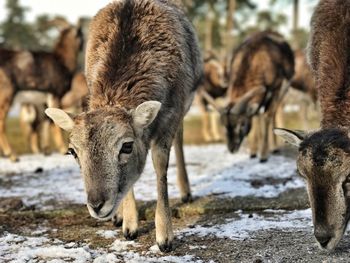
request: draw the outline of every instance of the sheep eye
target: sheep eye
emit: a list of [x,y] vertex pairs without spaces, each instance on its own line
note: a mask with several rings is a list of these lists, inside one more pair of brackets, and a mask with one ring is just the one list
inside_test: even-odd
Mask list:
[[72,155],[76,160],[78,157],[74,149],[72,148],[68,148],[67,155]]
[[126,142],[125,144],[124,142],[120,151],[121,154],[131,154],[133,149],[133,142]]

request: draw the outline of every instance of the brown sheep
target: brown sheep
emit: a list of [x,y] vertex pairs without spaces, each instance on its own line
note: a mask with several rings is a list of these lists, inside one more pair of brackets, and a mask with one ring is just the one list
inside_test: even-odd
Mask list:
[[[59,106],[59,102],[63,95],[70,89],[71,81],[77,67],[77,56],[82,47],[83,40],[81,30],[73,26],[69,26],[62,30],[59,40],[55,47],[53,52],[46,52],[16,51],[4,49],[0,49],[0,150],[14,161],[18,158],[9,144],[5,131],[5,121],[10,107],[17,92],[25,90],[34,91],[47,92],[53,94],[53,105]],[[55,127],[56,138],[59,138],[58,144],[61,152],[65,152],[66,149],[60,129]]]
[[349,134],[350,120],[349,116],[350,108],[349,90],[350,86],[350,0],[321,0],[314,12],[311,23],[311,34],[309,42],[309,61],[315,78],[316,88],[319,95],[322,117],[320,130],[311,132],[294,131],[283,129],[278,129],[274,132],[281,136],[299,149],[297,164],[299,173],[306,181],[314,225],[314,234],[320,247],[329,251],[333,250],[341,240],[350,218],[350,159],[350,139]]
[[154,168],[157,176],[158,199],[155,218],[156,232],[156,240],[161,251],[171,251],[173,241],[173,234],[167,188],[167,171],[171,146],[174,141],[177,160],[178,178],[182,200],[186,202],[192,199],[183,154],[183,118],[190,107],[196,90],[202,79],[202,62],[194,29],[182,10],[170,0],[122,0],[113,2],[98,12],[91,24],[86,56],[86,74],[90,98],[88,111],[73,117],[58,109],[49,109],[45,112],[62,128],[70,132],[70,151],[80,164],[86,192],[89,212],[93,217],[104,220],[110,219],[117,213],[117,218],[123,217],[123,233],[126,238],[131,239],[137,237],[138,225],[138,216],[132,187],[143,171],[148,150],[151,149]]

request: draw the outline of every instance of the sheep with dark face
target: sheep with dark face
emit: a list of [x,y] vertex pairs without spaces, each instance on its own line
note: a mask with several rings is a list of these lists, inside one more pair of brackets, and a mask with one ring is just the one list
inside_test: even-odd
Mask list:
[[206,96],[208,101],[220,112],[222,122],[225,127],[228,147],[229,151],[233,153],[239,149],[244,138],[246,138],[253,126],[252,132],[254,140],[251,154],[255,155],[259,149],[261,162],[267,161],[269,150],[268,143],[269,133],[272,133],[272,121],[276,112],[277,107],[289,85],[289,82],[294,73],[294,56],[290,47],[280,34],[269,32],[262,32],[253,35],[241,44],[236,50],[233,56],[230,67],[229,84],[227,95],[228,105],[223,109],[216,105],[214,100],[210,96]]
[[350,120],[349,116],[350,108],[349,88],[350,84],[350,30],[350,0],[321,0],[314,12],[311,23],[311,34],[309,42],[309,60],[314,76],[322,113],[321,129],[315,132],[305,132],[277,129],[275,132],[300,149],[297,161],[297,166],[300,174],[306,181],[309,198],[312,210],[315,236],[320,247],[327,250],[333,250],[342,238],[350,217],[350,139],[349,134]]

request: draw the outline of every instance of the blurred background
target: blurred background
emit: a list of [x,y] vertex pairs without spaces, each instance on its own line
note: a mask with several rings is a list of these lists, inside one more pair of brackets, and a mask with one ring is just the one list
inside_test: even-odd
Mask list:
[[[225,69],[230,61],[234,49],[247,37],[255,32],[266,30],[277,31],[285,37],[296,52],[303,51],[307,45],[310,18],[317,1],[312,0],[182,0],[197,31],[204,58],[215,53],[215,57]],[[15,50],[52,51],[60,36],[62,29],[60,22],[65,21],[73,25],[81,26],[85,43],[87,38],[89,21],[96,12],[110,1],[106,0],[96,1],[76,1],[62,0],[58,1],[34,0],[0,0],[0,47]],[[316,103],[312,99],[312,93],[305,91],[301,92],[291,88],[283,104],[284,120],[284,125],[289,128],[308,129],[318,127],[318,112]],[[7,132],[11,144],[19,154],[31,152],[28,142],[28,136],[23,135],[24,127],[19,125],[20,106],[21,100],[17,98],[11,109],[7,123]],[[200,144],[221,140],[217,139],[207,138],[202,130],[201,112],[195,104],[186,119],[185,130],[185,142],[189,144]],[[79,57],[78,70],[84,70],[84,52],[80,51]]]

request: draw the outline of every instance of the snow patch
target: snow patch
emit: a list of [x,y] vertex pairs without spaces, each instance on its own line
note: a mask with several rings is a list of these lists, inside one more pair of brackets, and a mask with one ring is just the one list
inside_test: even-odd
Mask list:
[[131,247],[135,247],[139,246],[134,242],[136,241],[130,241],[118,240],[118,239],[114,241],[111,247],[111,249],[117,252],[119,252],[127,250]]
[[178,232],[181,236],[189,236],[194,235],[202,237],[209,236],[215,236],[221,238],[239,239],[241,240],[254,237],[254,232],[263,230],[276,229],[283,231],[287,231],[291,229],[302,229],[306,231],[311,231],[312,227],[311,212],[311,208],[306,210],[299,210],[291,212],[268,210],[264,211],[272,214],[260,215],[255,213],[251,214],[243,214],[238,211],[239,217],[238,219],[228,219],[226,224],[210,226],[209,227],[197,226],[190,228],[184,229]]
[[[262,164],[257,160],[251,160],[246,152],[242,151],[236,154],[229,153],[225,145],[209,145],[207,146],[185,146],[185,154],[187,162],[187,167],[193,195],[198,196],[213,194],[223,197],[230,197],[251,195],[265,197],[274,197],[287,190],[293,188],[303,187],[304,183],[295,173],[296,169],[295,160],[281,156],[271,156],[267,164]],[[0,159],[0,172],[2,183],[0,187],[0,197],[21,197],[26,205],[35,205],[37,209],[48,209],[74,203],[81,204],[85,203],[86,197],[78,166],[72,157],[55,154],[47,158],[42,155],[29,155],[21,157],[21,161],[15,164],[6,159]],[[140,179],[134,186],[137,199],[147,201],[157,199],[156,179],[150,155],[148,156],[145,169]],[[168,173],[168,189],[170,198],[176,198],[180,196],[177,185],[176,176],[175,156],[172,151]],[[261,181],[260,185],[251,186],[254,181]],[[268,183],[270,179],[277,180],[277,183]],[[42,167],[43,172],[34,172]]]
[[13,262],[26,262],[34,260],[42,260],[47,261],[55,259],[69,260],[73,260],[78,263],[82,263],[86,262],[91,259],[91,255],[86,249],[85,247],[75,248],[65,248],[61,241],[57,240],[53,241],[45,237],[28,237],[20,236],[8,233],[5,233],[4,236],[0,237],[0,259],[6,262],[10,261]]
[[100,230],[96,232],[98,235],[107,239],[109,239],[116,238],[118,234],[119,231],[117,230]]
[[73,242],[69,243],[65,243],[57,239],[53,240],[46,238],[20,236],[9,233],[4,233],[4,236],[0,237],[0,262],[16,262],[20,263],[29,262],[51,262],[58,263],[68,262],[83,263],[87,262],[100,263],[107,263],[122,262],[137,263],[142,262],[149,263],[157,262],[192,263],[202,263],[202,261],[197,259],[191,255],[187,255],[178,257],[176,256],[150,257],[141,255],[138,253],[131,250],[139,245],[132,241],[123,241],[117,240],[113,242],[109,249],[103,249],[95,250],[91,249],[86,245],[80,245]]

